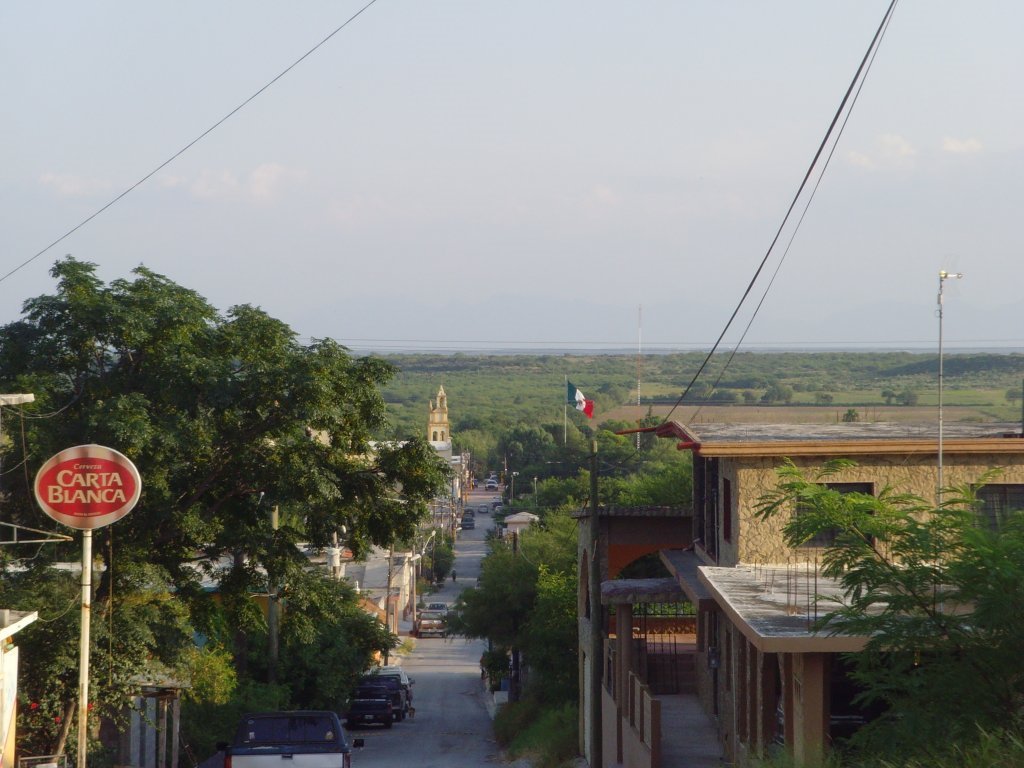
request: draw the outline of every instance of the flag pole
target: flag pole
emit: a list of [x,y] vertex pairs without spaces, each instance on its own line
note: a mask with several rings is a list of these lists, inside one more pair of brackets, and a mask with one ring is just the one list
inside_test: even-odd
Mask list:
[[[567,445],[567,396],[563,401],[563,446]],[[567,375],[564,375],[565,385],[563,388],[563,392],[567,392],[568,388]]]

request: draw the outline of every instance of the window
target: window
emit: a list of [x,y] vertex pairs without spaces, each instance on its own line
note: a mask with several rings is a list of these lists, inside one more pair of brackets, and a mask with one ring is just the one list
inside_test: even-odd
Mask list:
[[991,530],[999,530],[1009,514],[1012,512],[1024,510],[1024,485],[1016,484],[988,484],[977,489],[976,495],[979,503],[980,524],[987,526]]
[[[824,487],[842,494],[857,493],[873,495],[873,483],[855,483],[826,483]],[[801,548],[823,548],[834,545],[838,531],[833,528],[822,531],[802,544]],[[801,510],[798,506],[796,514],[801,514]]]

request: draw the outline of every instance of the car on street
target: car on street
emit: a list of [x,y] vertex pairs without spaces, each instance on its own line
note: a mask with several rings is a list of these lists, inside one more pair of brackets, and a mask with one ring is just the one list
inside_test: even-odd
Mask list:
[[430,602],[426,604],[425,610],[432,611],[437,611],[442,612],[446,614],[449,610],[449,605],[444,602]]
[[357,688],[355,694],[348,704],[345,719],[347,728],[351,730],[360,725],[379,723],[390,729],[397,718],[391,694],[386,686],[360,684]]
[[428,637],[432,636],[443,637],[445,634],[445,613],[438,611],[429,611],[425,610],[421,611],[414,626],[414,632],[417,637]]
[[402,683],[399,675],[386,673],[376,670],[372,673],[365,675],[359,680],[359,686],[381,687],[385,689],[393,708],[393,718],[396,723],[405,719],[408,714],[409,708],[407,689]]
[[472,517],[464,517],[461,523],[461,529],[466,530],[475,529],[475,519]]

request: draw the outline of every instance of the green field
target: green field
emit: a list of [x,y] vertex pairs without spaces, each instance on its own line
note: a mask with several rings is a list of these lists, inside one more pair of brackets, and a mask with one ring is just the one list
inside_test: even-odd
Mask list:
[[[448,395],[453,432],[472,429],[488,431],[522,423],[546,425],[562,423],[566,376],[597,404],[595,425],[607,420],[633,422],[649,412],[663,418],[676,403],[704,360],[702,353],[645,356],[640,363],[641,407],[636,407],[637,359],[631,355],[396,355],[387,357],[400,371],[383,392],[396,435],[424,433],[429,401],[443,384]],[[702,421],[821,422],[841,420],[849,408],[857,411],[859,420],[923,422],[937,417],[937,355],[898,352],[800,353],[739,353],[725,369],[726,355],[712,359],[687,398],[673,414],[673,419]],[[1024,354],[947,354],[944,358],[944,418],[953,421],[1008,421],[1021,419],[1020,399],[1006,396],[1020,394],[1024,377]],[[781,397],[770,403],[761,402],[769,391]],[[582,415],[570,413],[569,418],[586,423]]]

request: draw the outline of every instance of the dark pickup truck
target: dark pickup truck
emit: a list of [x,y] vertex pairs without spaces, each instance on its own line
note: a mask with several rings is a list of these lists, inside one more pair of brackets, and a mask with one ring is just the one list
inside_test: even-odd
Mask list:
[[351,749],[363,747],[363,739],[356,739],[349,745],[336,712],[304,710],[245,714],[242,718],[231,743],[221,742],[217,746],[224,754],[224,768],[280,768],[283,764],[293,768],[351,768]]
[[368,685],[360,684],[357,688],[354,696],[350,699],[345,717],[347,727],[351,730],[357,726],[372,723],[381,723],[386,728],[391,728],[396,718],[390,692],[386,686],[380,685]]
[[408,692],[397,674],[372,673],[361,677],[358,686],[381,686],[386,688],[393,708],[395,722],[405,720],[409,710]]

